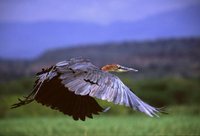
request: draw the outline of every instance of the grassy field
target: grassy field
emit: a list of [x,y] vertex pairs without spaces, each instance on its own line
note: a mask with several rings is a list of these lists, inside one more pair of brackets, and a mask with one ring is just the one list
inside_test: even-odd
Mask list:
[[99,116],[95,116],[94,119],[87,119],[85,122],[81,121],[74,121],[70,116],[65,116],[61,113],[50,109],[35,102],[17,109],[10,109],[11,105],[17,102],[17,98],[22,98],[22,95],[26,95],[32,86],[32,80],[24,80],[14,81],[4,84],[0,84],[0,136],[80,136],[152,136],[200,136],[200,110],[199,106],[200,102],[200,95],[199,91],[200,85],[200,79],[174,79],[152,80],[148,80],[140,81],[133,85],[130,79],[125,82],[135,90],[135,93],[150,104],[156,106],[163,105],[167,107],[166,111],[170,114],[168,115],[163,115],[159,118],[151,118],[141,113],[136,112],[131,109],[124,106],[115,106],[104,101],[97,101],[104,107],[111,106],[112,108],[107,113],[103,113]]
[[164,115],[159,118],[152,118],[145,116],[141,115],[111,116],[107,116],[103,115],[101,116],[95,116],[95,119],[89,119],[84,122],[82,121],[74,121],[69,117],[64,116],[46,117],[37,117],[15,118],[5,118],[0,120],[0,135],[3,136],[63,136],[77,136],[81,135],[86,136],[105,136],[103,135],[112,136],[110,135],[117,136],[122,136],[133,135],[146,136],[177,135],[181,136],[188,135],[193,136],[200,135],[200,116],[180,115]]

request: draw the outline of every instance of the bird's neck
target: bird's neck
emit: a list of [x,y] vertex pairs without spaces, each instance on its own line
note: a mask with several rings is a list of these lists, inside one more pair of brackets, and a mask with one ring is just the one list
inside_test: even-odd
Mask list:
[[110,65],[106,65],[101,68],[102,71],[108,71],[106,72],[113,71],[114,71],[119,68],[117,66],[116,64],[108,64]]

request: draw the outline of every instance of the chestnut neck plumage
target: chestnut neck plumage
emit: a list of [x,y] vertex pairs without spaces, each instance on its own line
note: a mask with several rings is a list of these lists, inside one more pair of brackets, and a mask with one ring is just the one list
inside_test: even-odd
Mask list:
[[101,69],[101,70],[109,72],[110,71],[114,71],[118,70],[118,68],[117,64],[110,64],[103,66]]

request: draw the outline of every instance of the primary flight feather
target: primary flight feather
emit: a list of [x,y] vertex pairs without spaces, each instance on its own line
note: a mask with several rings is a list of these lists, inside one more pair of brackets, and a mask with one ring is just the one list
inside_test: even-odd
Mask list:
[[45,70],[43,69],[41,72],[37,73],[37,79],[34,86],[33,91],[27,96],[23,100],[19,99],[19,102],[13,105],[12,104],[12,109],[29,103],[35,100],[39,103],[60,111],[66,114],[72,116],[76,120],[80,119],[84,121],[86,117],[92,118],[92,114],[97,114],[101,112],[105,110],[98,104],[94,98],[96,98],[110,102],[112,102],[115,104],[124,105],[130,107],[135,110],[142,112],[152,117],[154,116],[158,116],[157,113],[162,111],[158,108],[156,108],[144,102],[138,97],[116,76],[108,72],[111,71],[115,72],[138,71],[135,69],[126,67],[116,64],[107,65],[99,68],[92,64],[89,60],[80,58],[72,58],[71,60],[65,61],[60,62],[53,66]]

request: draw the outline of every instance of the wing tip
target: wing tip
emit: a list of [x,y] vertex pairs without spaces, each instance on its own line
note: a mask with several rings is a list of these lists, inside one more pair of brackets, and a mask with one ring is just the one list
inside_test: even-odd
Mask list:
[[102,110],[104,111],[101,112],[105,112],[104,113],[110,110],[111,107],[108,107]]
[[151,113],[150,111],[151,117],[156,117],[160,118],[159,114],[168,114],[170,113],[166,112],[166,107],[163,107],[159,108],[155,108]]

